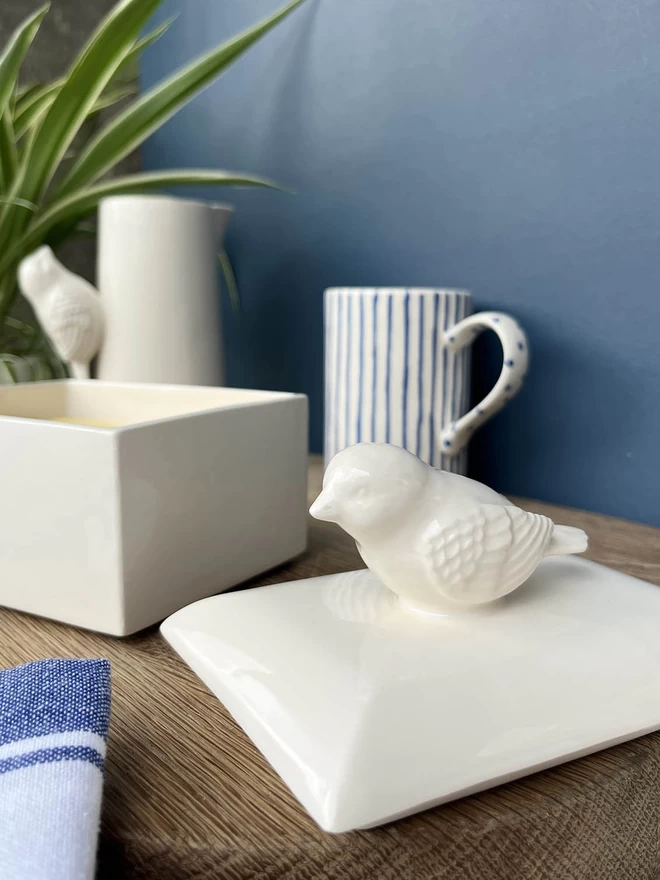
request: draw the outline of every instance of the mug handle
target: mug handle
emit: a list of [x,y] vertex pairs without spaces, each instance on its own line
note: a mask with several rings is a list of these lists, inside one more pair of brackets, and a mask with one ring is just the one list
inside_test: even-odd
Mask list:
[[474,430],[482,425],[503,407],[520,390],[527,372],[529,357],[527,337],[518,323],[507,314],[495,311],[478,313],[465,318],[444,333],[443,343],[448,350],[455,353],[473,342],[481,332],[487,329],[493,330],[498,336],[503,348],[503,361],[501,373],[494,387],[480,403],[456,421],[437,432],[441,439],[442,454],[450,457],[459,453],[468,442]]

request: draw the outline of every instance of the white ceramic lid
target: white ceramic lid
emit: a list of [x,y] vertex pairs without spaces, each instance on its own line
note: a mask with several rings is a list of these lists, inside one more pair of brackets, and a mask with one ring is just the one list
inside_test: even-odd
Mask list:
[[446,616],[425,615],[402,607],[369,571],[352,572],[212,597],[182,609],[163,623],[162,634],[224,704],[319,825],[332,833],[377,825],[660,728],[660,588],[578,558],[547,559],[523,588],[483,610]]

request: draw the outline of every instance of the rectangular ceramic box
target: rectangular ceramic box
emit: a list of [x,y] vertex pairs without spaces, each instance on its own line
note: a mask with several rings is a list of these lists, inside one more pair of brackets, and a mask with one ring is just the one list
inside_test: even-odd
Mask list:
[[307,400],[302,395],[223,388],[122,384],[72,380],[0,387],[0,483],[3,492],[0,513],[0,605],[118,636],[131,634],[160,620],[189,603],[227,589],[304,551],[306,538]]

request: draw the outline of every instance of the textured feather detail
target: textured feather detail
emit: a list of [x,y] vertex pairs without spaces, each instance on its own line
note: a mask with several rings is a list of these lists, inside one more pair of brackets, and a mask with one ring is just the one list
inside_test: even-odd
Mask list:
[[423,534],[423,554],[428,575],[436,590],[455,601],[472,602],[486,602],[510,592],[530,576],[544,556],[551,538],[553,523],[546,517],[526,512],[514,506],[479,505],[469,519],[458,521],[443,527],[435,519]]
[[509,507],[505,509],[511,521],[512,532],[514,540],[508,557],[503,575],[507,580],[516,585],[523,583],[534,571],[544,556],[551,539],[554,524],[548,517],[528,512],[516,507]]
[[94,328],[94,323],[88,308],[74,301],[60,300],[53,304],[49,312],[49,333],[61,357],[66,361],[76,360],[87,361],[96,353],[92,350],[88,358],[86,348],[93,348],[91,336]]

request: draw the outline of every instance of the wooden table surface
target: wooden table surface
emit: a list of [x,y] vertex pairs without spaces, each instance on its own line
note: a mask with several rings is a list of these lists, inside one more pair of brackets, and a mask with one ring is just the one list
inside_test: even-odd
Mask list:
[[[167,646],[155,627],[123,642],[5,610],[0,611],[0,667],[46,657],[108,657],[112,663],[113,707],[100,852],[100,877],[171,880],[443,880],[653,880],[660,876],[660,732],[580,760],[374,830],[333,836],[319,831],[219,703]],[[601,516],[529,502],[527,508],[551,515],[556,521],[585,528],[590,536],[589,558],[660,585],[660,530]],[[351,540],[336,527],[310,521],[309,552],[289,565],[253,582],[257,585],[363,567]],[[318,488],[319,464],[312,468],[310,495]]]

